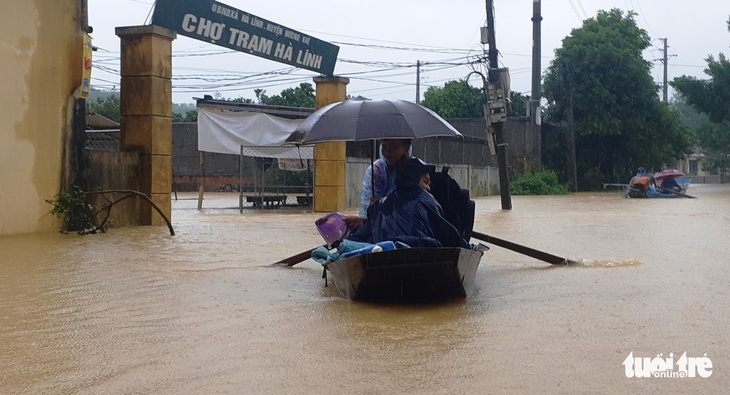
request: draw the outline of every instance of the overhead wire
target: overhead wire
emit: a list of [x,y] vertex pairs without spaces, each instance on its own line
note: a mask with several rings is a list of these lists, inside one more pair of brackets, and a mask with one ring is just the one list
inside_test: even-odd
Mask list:
[[[374,39],[345,35],[310,31],[333,36],[352,38],[363,42],[330,41],[338,45],[371,49],[375,51],[393,51],[423,54],[425,58],[418,61],[386,61],[337,58],[338,63],[361,67],[361,69],[344,71],[337,74],[355,80],[375,82],[386,85],[383,89],[416,85],[416,82],[404,82],[397,78],[413,74],[412,70],[418,66],[424,79],[430,73],[451,69],[456,70],[461,67],[473,67],[484,61],[483,54],[474,54],[474,49],[452,48]],[[174,93],[205,92],[212,90],[230,91],[254,88],[266,88],[298,82],[310,81],[315,73],[293,67],[258,73],[249,73],[211,68],[174,66],[173,89]],[[175,59],[224,56],[240,54],[239,51],[224,49],[210,49],[208,45],[203,44],[195,47],[176,51],[171,56]],[[105,56],[96,56],[94,63],[96,73],[120,78],[120,52],[105,51]],[[454,54],[460,56],[443,59],[427,59],[435,54]],[[127,0],[151,6],[148,20],[153,11],[155,3],[137,0]],[[121,83],[97,77],[93,79],[117,86]],[[298,75],[301,70],[304,74]]]
[[588,13],[585,10],[582,4],[581,0],[576,0],[577,4],[578,4],[578,8],[581,10],[582,14],[585,17],[582,19],[588,19],[589,17]]
[[569,0],[569,3],[574,12],[578,18],[581,22],[582,23],[586,18],[583,17],[578,10],[573,2],[573,0]]
[[[270,87],[298,81],[305,81],[311,78],[311,75],[289,78],[282,78],[281,75],[288,75],[299,68],[292,67],[260,73],[247,74],[239,72],[234,72],[210,75],[210,70],[219,71],[215,69],[185,68],[181,67],[175,69],[193,71],[194,74],[184,74],[177,73],[171,78],[175,81],[201,81],[205,84],[174,84],[175,91],[181,92],[219,90],[226,91],[237,90],[248,87]],[[376,70],[367,70],[341,73],[340,75],[358,80],[369,80],[385,84],[404,85],[401,81],[389,81],[381,77],[392,78],[412,74],[411,72],[393,73],[387,72],[415,68],[417,63],[413,62],[360,61],[349,59],[337,59],[341,62],[377,68]],[[478,57],[473,56],[463,61],[461,57],[422,61],[420,66],[424,68],[423,72],[435,71],[462,66],[479,61]],[[224,55],[238,52],[234,51],[188,51],[185,53],[172,55],[177,58]],[[119,70],[102,64],[120,59],[113,56],[96,63],[98,70],[119,76]],[[371,75],[377,73],[384,74],[378,79],[368,79],[359,77],[359,75]],[[455,50],[443,51],[442,47],[438,52],[459,52],[464,50]],[[386,49],[402,50],[402,48],[391,47]]]

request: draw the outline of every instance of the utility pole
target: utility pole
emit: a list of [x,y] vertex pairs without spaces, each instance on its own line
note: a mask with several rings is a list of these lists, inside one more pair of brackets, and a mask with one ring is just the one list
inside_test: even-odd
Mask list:
[[416,84],[416,104],[420,104],[420,60],[417,60],[417,65]]
[[667,42],[667,38],[660,38],[659,40],[663,42],[663,57],[661,60],[663,64],[663,102],[667,103],[668,99],[668,56],[667,51],[668,47]]
[[[503,89],[504,85],[501,79],[500,71],[498,65],[498,53],[496,45],[496,39],[493,4],[493,0],[486,0],[486,5],[489,52],[488,56],[489,66],[489,96],[490,124],[494,131],[499,171],[500,190],[502,210],[511,210],[512,207],[509,189],[509,181],[507,172],[506,149],[506,145],[503,133],[503,121],[494,122],[491,119],[493,111],[499,111],[500,100],[506,101],[505,97],[499,97],[499,89],[502,89],[502,95],[509,95],[508,91]],[[506,121],[506,111],[503,115]]]
[[[533,15],[531,19],[533,24],[532,71],[531,98],[530,105],[531,127],[533,138],[528,141],[536,142],[537,152],[539,155],[541,146],[541,113],[540,109],[541,93],[541,23],[542,19],[541,12],[541,0],[533,0]],[[535,165],[541,165],[541,159],[539,159]],[[526,147],[533,148],[532,143]],[[538,155],[537,158],[542,158]]]
[[662,51],[663,55],[659,60],[663,63],[663,102],[668,102],[668,58],[671,56],[677,56],[675,55],[668,55],[668,49],[667,38],[659,38],[659,40],[663,42],[663,49],[659,49]]

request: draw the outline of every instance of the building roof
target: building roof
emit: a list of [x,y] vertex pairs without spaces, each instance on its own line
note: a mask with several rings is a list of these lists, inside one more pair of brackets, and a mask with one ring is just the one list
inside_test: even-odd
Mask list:
[[85,118],[86,122],[86,128],[91,130],[108,129],[119,129],[120,125],[119,123],[110,119],[99,114],[93,113],[87,113]]
[[196,98],[196,107],[203,107],[224,109],[230,111],[253,112],[259,112],[284,118],[295,119],[304,119],[316,110],[313,108],[305,108],[281,106],[254,104],[212,99],[209,95],[204,98]]

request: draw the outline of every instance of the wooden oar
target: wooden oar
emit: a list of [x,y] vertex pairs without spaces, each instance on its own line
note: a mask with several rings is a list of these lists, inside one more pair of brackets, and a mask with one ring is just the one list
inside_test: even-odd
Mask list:
[[578,263],[578,262],[537,250],[502,239],[475,231],[472,232],[472,237],[483,241],[489,243],[523,254],[542,261],[557,265],[559,264],[566,265],[573,263]]
[[287,266],[293,266],[306,260],[310,258],[313,251],[319,247],[315,247],[308,250],[299,253],[289,257],[285,258],[273,263],[272,265],[281,265],[285,264]]
[[697,197],[680,192],[674,190],[661,187],[657,187],[657,189],[661,190],[661,191],[670,193],[678,195],[683,197],[690,198],[697,198]]
[[[548,263],[555,264],[561,264],[565,265],[578,262],[572,260],[554,255],[525,246],[475,231],[472,231],[472,237],[482,241],[496,245]],[[319,247],[315,247],[280,260],[271,265],[280,265],[293,266],[310,258],[313,251]]]

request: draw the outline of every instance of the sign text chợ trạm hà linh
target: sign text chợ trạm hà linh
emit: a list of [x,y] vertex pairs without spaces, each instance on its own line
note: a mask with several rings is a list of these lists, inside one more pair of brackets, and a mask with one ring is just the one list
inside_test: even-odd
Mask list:
[[[229,35],[227,44],[252,52],[256,52],[291,62],[293,58],[293,46],[277,42],[274,49],[274,41],[269,39],[240,30],[233,27],[228,27]],[[209,38],[214,44],[222,38],[226,25],[221,23],[209,21],[204,18],[199,18],[192,14],[185,14],[181,28],[185,31]],[[308,51],[298,50],[295,63],[304,67],[313,68],[321,68],[322,56],[313,54]],[[280,34],[283,29],[284,37],[308,44],[309,38],[274,25],[267,23],[266,30]],[[254,18],[251,23],[264,22]]]
[[236,50],[329,75],[332,74],[339,48],[333,45],[256,16],[215,1],[195,0],[157,0],[152,23],[170,29],[187,36]]

